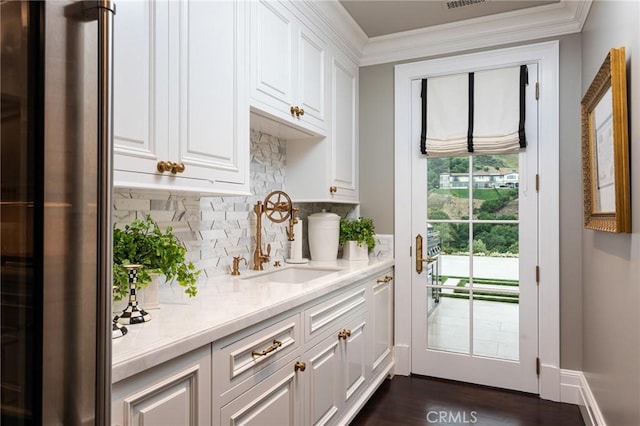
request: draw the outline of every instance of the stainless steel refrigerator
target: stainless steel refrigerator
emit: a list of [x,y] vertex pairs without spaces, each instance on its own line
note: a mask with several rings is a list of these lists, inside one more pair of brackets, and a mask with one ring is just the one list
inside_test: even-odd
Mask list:
[[1,425],[51,425],[108,424],[110,420],[111,308],[111,115],[111,47],[114,5],[109,1],[87,2],[48,1],[38,2],[0,0],[0,74],[1,102],[0,233]]

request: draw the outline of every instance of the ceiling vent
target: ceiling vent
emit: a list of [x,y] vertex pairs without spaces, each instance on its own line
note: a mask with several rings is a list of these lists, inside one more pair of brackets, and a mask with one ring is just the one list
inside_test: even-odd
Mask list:
[[449,10],[467,6],[470,6],[476,4],[483,3],[487,0],[450,0],[452,1],[447,1],[442,5],[447,7],[445,9]]

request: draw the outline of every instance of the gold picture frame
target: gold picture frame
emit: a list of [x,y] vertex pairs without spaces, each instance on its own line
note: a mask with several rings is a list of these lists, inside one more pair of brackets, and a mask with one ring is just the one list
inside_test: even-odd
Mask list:
[[629,160],[625,47],[611,49],[583,98],[581,104],[582,128],[582,152],[584,203],[584,223],[586,228],[614,233],[631,232]]

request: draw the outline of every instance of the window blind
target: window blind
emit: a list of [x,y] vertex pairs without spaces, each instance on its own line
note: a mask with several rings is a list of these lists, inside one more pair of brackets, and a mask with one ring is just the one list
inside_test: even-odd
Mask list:
[[470,154],[495,154],[514,153],[526,147],[525,122],[525,98],[528,81],[528,70],[526,65],[431,78],[422,80],[422,128],[420,146],[422,153],[432,157],[460,156]]

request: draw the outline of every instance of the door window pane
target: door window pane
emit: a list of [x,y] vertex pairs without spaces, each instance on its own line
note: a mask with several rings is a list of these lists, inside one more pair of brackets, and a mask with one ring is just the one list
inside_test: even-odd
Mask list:
[[473,188],[473,218],[481,220],[518,220],[518,205],[519,183],[520,178],[518,160],[518,154],[509,154],[507,155],[490,155],[476,156],[472,157],[473,170],[472,174]]
[[436,158],[427,160],[428,180],[428,199],[427,203],[428,207],[428,218],[431,220],[464,219],[468,219],[469,215],[469,157],[461,157],[459,158]]
[[440,293],[440,299],[437,308],[432,311],[427,317],[427,349],[438,350],[468,354],[470,352],[469,343],[469,329],[470,307],[469,292],[460,288],[453,289],[443,288]]
[[473,354],[475,355],[513,360],[519,360],[519,312],[518,295],[480,290],[473,290]]

